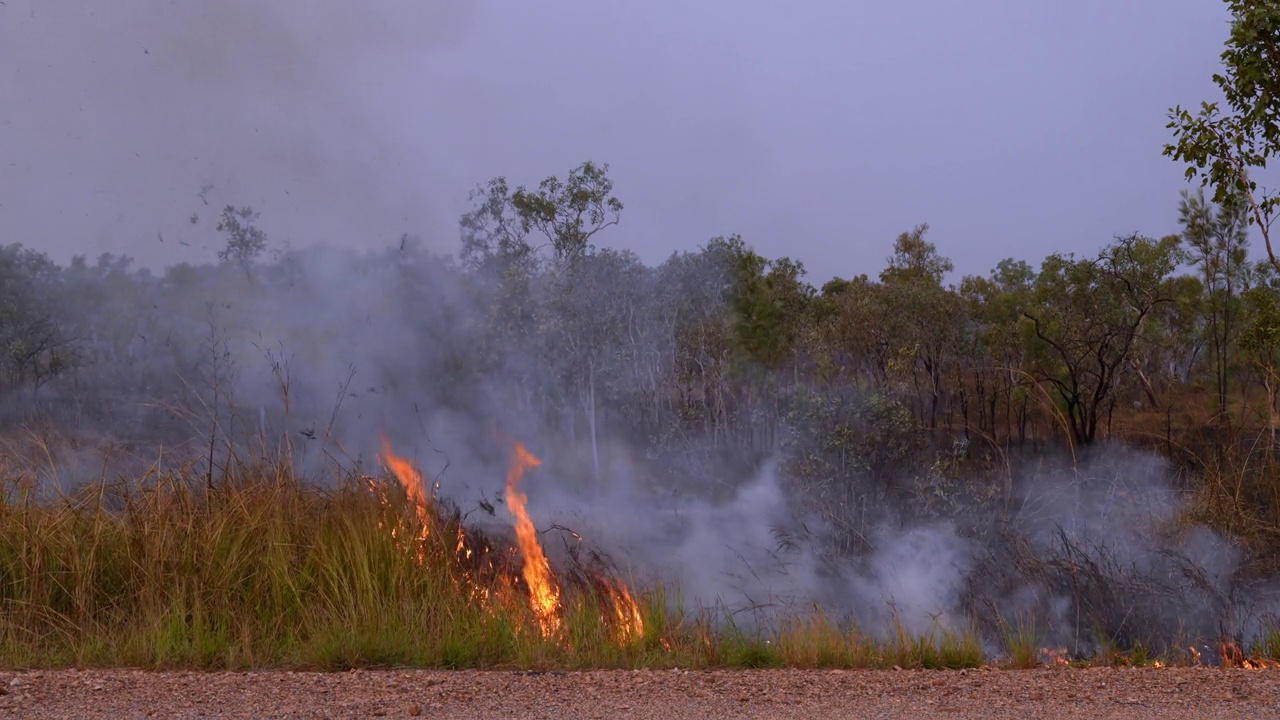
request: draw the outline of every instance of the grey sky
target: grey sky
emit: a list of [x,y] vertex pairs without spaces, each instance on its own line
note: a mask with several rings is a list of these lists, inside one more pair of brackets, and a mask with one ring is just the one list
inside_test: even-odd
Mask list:
[[1006,255],[1037,262],[1053,251],[1092,252],[1120,232],[1174,232],[1182,168],[1162,155],[1167,107],[1209,99],[1229,18],[1217,0],[969,0],[904,0],[895,3],[633,0],[373,0],[357,3],[251,0],[9,0],[0,7],[0,243],[19,242],[65,261],[73,254],[126,253],[152,264],[213,258],[213,221],[221,204],[254,205],[274,241],[388,244],[407,231],[423,236],[430,248],[452,252],[469,188],[497,174],[527,185],[591,159],[610,163],[617,193],[627,206],[622,225],[600,238],[603,244],[634,249],[648,262],[735,231],[767,256],[791,255],[807,263],[812,281],[881,270],[895,235],[923,221],[961,273],[984,272]]

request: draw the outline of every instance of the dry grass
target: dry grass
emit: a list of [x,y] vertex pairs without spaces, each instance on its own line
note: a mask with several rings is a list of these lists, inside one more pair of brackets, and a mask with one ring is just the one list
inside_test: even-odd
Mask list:
[[[682,611],[677,588],[637,587],[635,595],[645,628],[638,636],[623,633],[611,593],[609,567],[572,565],[561,570],[563,632],[544,638],[526,596],[517,553],[508,543],[463,526],[458,512],[439,502],[424,519],[392,481],[372,493],[367,478],[345,476],[332,489],[301,481],[283,463],[263,462],[245,467],[210,488],[203,472],[153,470],[137,478],[93,482],[70,496],[50,494],[36,477],[56,475],[52,453],[25,458],[50,465],[42,474],[0,466],[0,667],[127,666],[166,668],[334,668],[387,666],[530,669],[637,667],[962,668],[989,663],[1024,668],[1063,662],[1063,655],[1045,652],[1043,630],[1028,618],[1015,618],[995,630],[941,628],[916,636],[899,625],[874,635],[832,620],[819,608],[800,611],[771,628],[740,627],[726,610]],[[1123,647],[1101,642],[1098,654],[1081,662],[1110,665],[1197,664],[1218,658],[1150,653],[1140,641]],[[1271,631],[1251,652],[1259,658],[1280,658],[1280,632]],[[1207,494],[1227,484],[1220,476],[1207,479]]]
[[976,637],[911,638],[901,633],[882,642],[836,627],[819,613],[771,633],[743,628],[711,611],[687,616],[660,586],[635,593],[645,629],[638,635],[624,633],[600,568],[562,573],[562,633],[545,638],[526,597],[514,548],[463,527],[457,513],[437,505],[425,519],[396,491],[371,492],[366,480],[351,477],[331,490],[300,482],[281,464],[254,465],[210,489],[198,472],[154,472],[138,480],[95,483],[72,495],[37,501],[28,478],[10,477],[0,505],[0,667],[117,666],[201,668],[413,666],[458,668],[763,667],[786,665],[833,667],[962,667],[984,662]]

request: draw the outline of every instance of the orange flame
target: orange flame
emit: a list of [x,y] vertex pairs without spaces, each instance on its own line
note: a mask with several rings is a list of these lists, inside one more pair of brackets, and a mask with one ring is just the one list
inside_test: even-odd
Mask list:
[[515,443],[515,454],[507,476],[506,489],[507,506],[515,517],[517,539],[523,558],[523,576],[528,586],[531,602],[545,637],[558,633],[560,625],[559,612],[559,591],[553,581],[549,562],[537,539],[535,526],[529,517],[526,508],[528,497],[516,489],[525,471],[541,464],[540,460],[526,449],[522,443]]
[[424,540],[430,535],[431,517],[428,498],[425,491],[423,478],[420,472],[406,459],[392,452],[389,442],[384,436],[383,440],[382,459],[384,464],[396,478],[404,489],[408,498],[413,505],[421,525],[419,533],[419,541]]
[[1228,667],[1258,670],[1280,668],[1280,661],[1256,656],[1249,657],[1245,655],[1242,649],[1236,642],[1220,640],[1219,649],[1224,666]]
[[626,585],[620,580],[615,580],[609,589],[614,612],[618,623],[620,639],[624,642],[642,637],[644,633],[644,621],[638,605]]
[[[506,484],[506,504],[514,517],[518,548],[509,549],[513,555],[518,551],[522,558],[522,575],[528,588],[529,600],[544,638],[559,635],[562,626],[561,590],[557,585],[550,563],[538,540],[536,529],[527,512],[528,496],[517,489],[526,470],[542,465],[541,461],[521,443],[514,443],[515,454],[508,472]],[[483,556],[490,550],[487,544],[476,549],[482,556],[476,559],[464,528],[460,524],[456,529],[453,557],[462,572],[454,581],[467,590],[472,600],[493,611],[495,603],[504,604],[513,598],[517,588],[510,577],[500,575],[487,587],[473,573],[473,562],[488,562]],[[381,461],[403,488],[414,507],[420,526],[417,539],[418,563],[426,562],[426,542],[435,522],[422,474],[405,458],[394,453],[388,440],[383,437]],[[619,642],[625,643],[644,636],[644,620],[638,604],[626,584],[616,578],[603,580],[603,589],[613,617],[602,617],[603,621],[615,626]],[[365,477],[364,481],[385,507],[389,505],[387,486],[375,478]],[[406,528],[402,522],[391,528],[392,537],[399,541]]]
[[1052,667],[1069,667],[1071,662],[1067,648],[1046,648],[1040,650],[1041,661],[1045,666]]

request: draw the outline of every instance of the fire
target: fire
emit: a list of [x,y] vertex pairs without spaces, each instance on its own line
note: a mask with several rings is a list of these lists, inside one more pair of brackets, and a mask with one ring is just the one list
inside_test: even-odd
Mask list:
[[550,636],[558,633],[560,627],[559,608],[559,591],[553,580],[549,562],[537,539],[535,526],[527,514],[527,495],[518,491],[518,485],[526,470],[539,466],[542,461],[528,451],[522,443],[515,443],[515,454],[507,476],[506,489],[507,506],[515,517],[517,539],[523,558],[523,576],[527,584],[533,609],[538,618],[544,636]]
[[[483,539],[477,540],[459,523],[455,529],[446,521],[437,519],[421,473],[407,459],[395,454],[384,436],[381,454],[382,463],[403,487],[419,521],[416,543],[418,563],[425,563],[427,558],[425,541],[436,528],[443,539],[453,532],[452,555],[460,573],[452,579],[472,600],[493,613],[498,605],[507,605],[519,597],[514,573],[504,569],[512,566],[499,556],[514,560],[517,552],[521,560],[521,573],[528,590],[528,600],[544,637],[559,637],[563,623],[561,591],[548,559],[537,537],[537,531],[527,512],[528,496],[519,491],[519,484],[527,470],[542,464],[522,443],[514,443],[514,456],[506,478],[506,503],[515,520],[517,546],[497,554]],[[638,604],[625,583],[606,574],[595,584],[602,601],[608,604],[601,621],[616,628],[619,643],[626,643],[644,636],[644,620]],[[390,505],[386,484],[372,477],[365,477],[368,487],[385,507]],[[402,542],[409,534],[403,522],[390,527],[391,536]]]
[[1067,648],[1042,648],[1040,652],[1042,661],[1046,666],[1053,667],[1068,667],[1071,663]]
[[642,637],[644,633],[644,622],[639,608],[626,585],[619,580],[615,580],[609,587],[610,597],[619,629],[620,639],[624,642]]
[[1256,670],[1280,668],[1280,661],[1258,657],[1246,657],[1240,646],[1234,642],[1221,640],[1219,648],[1223,666]]
[[391,449],[389,441],[384,436],[382,456],[384,464],[392,473],[404,488],[409,499],[413,504],[421,524],[420,539],[425,540],[430,532],[430,510],[421,473],[406,459],[395,454]]

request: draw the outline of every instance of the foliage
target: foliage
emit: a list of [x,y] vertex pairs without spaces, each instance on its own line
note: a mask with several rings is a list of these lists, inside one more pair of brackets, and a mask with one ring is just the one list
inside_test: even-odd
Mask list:
[[1141,346],[1151,315],[1161,304],[1173,301],[1168,279],[1180,262],[1179,238],[1170,236],[1159,241],[1130,235],[1105,248],[1096,259],[1077,260],[1070,256],[1052,255],[1044,261],[1036,280],[1035,305],[1023,314],[1030,322],[1030,341],[1035,357],[1032,373],[1051,386],[1060,401],[1073,440],[1084,445],[1096,440],[1105,411],[1114,403],[1121,378]]
[[504,177],[495,178],[472,192],[473,209],[461,218],[462,242],[461,259],[465,265],[474,269],[484,267],[500,273],[533,261],[542,245],[534,246],[531,233],[541,235],[542,242],[552,247],[555,260],[561,267],[570,265],[590,252],[592,239],[598,232],[619,223],[623,204],[612,194],[613,184],[608,175],[608,166],[587,161],[571,171],[565,180],[549,175],[534,191],[521,186],[512,191]]
[[229,205],[224,208],[216,229],[226,235],[226,246],[217,252],[219,260],[226,263],[234,263],[246,269],[264,253],[267,247],[267,234],[255,225],[261,215],[249,207],[237,208]]
[[1280,100],[1280,53],[1276,38],[1280,37],[1280,4],[1272,0],[1225,0],[1232,16],[1231,32],[1222,55],[1223,71],[1212,76],[1223,95],[1226,111],[1216,102],[1203,102],[1197,114],[1178,106],[1170,110],[1168,128],[1172,129],[1175,141],[1165,146],[1164,154],[1187,164],[1186,175],[1188,179],[1199,177],[1202,185],[1213,185],[1213,201],[1234,211],[1238,206],[1262,232],[1270,262],[1280,270],[1270,236],[1270,227],[1279,198],[1260,190],[1252,172],[1266,168],[1267,161],[1280,149],[1280,122],[1275,107]]
[[66,329],[65,299],[60,269],[45,255],[18,245],[0,246],[0,393],[25,386],[34,391],[72,368],[77,361],[76,342]]
[[1179,207],[1179,217],[1190,262],[1199,270],[1203,297],[1201,312],[1214,365],[1213,370],[1219,413],[1226,413],[1234,348],[1240,331],[1240,297],[1250,287],[1255,275],[1247,257],[1249,245],[1246,216],[1243,205],[1234,204],[1214,211],[1201,190],[1194,195],[1184,192]]

